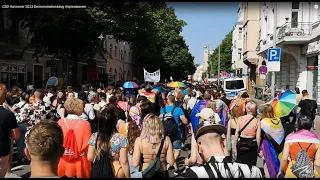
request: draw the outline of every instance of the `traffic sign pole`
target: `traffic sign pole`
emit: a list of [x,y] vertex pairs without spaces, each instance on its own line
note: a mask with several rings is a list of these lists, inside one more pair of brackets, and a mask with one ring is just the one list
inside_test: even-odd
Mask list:
[[[277,2],[274,2],[275,7],[274,8],[274,19],[273,34],[273,48],[276,48],[277,30]],[[275,73],[273,70],[271,73],[271,96],[273,100],[275,96]],[[279,57],[281,57],[280,55]]]

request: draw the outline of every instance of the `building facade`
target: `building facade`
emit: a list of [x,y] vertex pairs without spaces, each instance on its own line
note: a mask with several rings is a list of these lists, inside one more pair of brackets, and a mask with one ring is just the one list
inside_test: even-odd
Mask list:
[[242,77],[246,78],[246,87],[249,92],[254,92],[253,86],[262,84],[257,74],[257,70],[259,59],[259,57],[256,52],[256,48],[258,43],[259,37],[259,31],[256,30],[260,27],[259,23],[260,17],[260,2],[240,2],[238,10],[238,19],[233,32],[233,58],[232,62],[233,62],[232,68],[236,70],[237,74],[242,76]]
[[[2,9],[0,12],[0,74],[1,82],[7,84],[10,88],[18,82],[22,88],[28,84],[32,84],[36,87],[43,87],[49,77],[54,76],[63,78],[66,85],[80,85],[84,82],[93,80],[106,83],[115,82],[121,80],[131,80],[135,78],[139,78],[140,73],[136,72],[142,72],[142,68],[138,69],[135,65],[135,62],[133,56],[133,48],[126,42],[119,42],[114,39],[104,39],[104,48],[108,51],[104,56],[106,57],[107,61],[97,55],[95,58],[86,58],[80,57],[77,67],[73,67],[73,64],[70,59],[66,58],[65,60],[53,59],[52,56],[46,56],[39,58],[31,56],[35,53],[32,49],[25,51],[22,56],[23,49],[31,40],[27,38],[28,30],[20,28],[20,22],[14,22],[10,17],[10,9]],[[77,68],[77,74],[73,75],[72,72],[72,68]],[[77,82],[72,82],[71,77],[76,75]]]
[[[129,43],[121,41],[119,43],[117,40],[113,39],[106,39],[104,43],[105,43],[105,46],[108,51],[108,58],[107,72],[110,80],[114,78],[114,81],[125,80],[132,80],[138,77],[138,73],[139,69],[135,66],[135,60],[133,57],[133,49],[131,45]],[[142,71],[141,68],[140,71]]]
[[[300,90],[307,89],[311,98],[316,99],[320,105],[319,76],[318,70],[319,60],[318,62],[320,48],[319,41],[320,30],[319,23],[319,9],[314,7],[320,3],[314,2],[261,2],[261,9],[260,34],[259,43],[257,47],[257,53],[260,57],[259,59],[261,62],[266,61],[267,55],[267,49],[273,46],[274,22],[275,18],[274,13],[274,7],[276,6],[277,13],[276,22],[277,26],[276,37],[276,45],[281,48],[281,59],[280,72],[276,73],[276,84],[277,89],[284,89],[288,84],[291,90],[298,86]],[[267,81],[270,85],[271,79],[269,76]]]
[[236,76],[240,77],[245,76],[243,77],[247,77],[247,68],[245,64],[244,65],[242,57],[243,51],[243,26],[244,14],[243,7],[241,3],[239,3],[238,14],[237,12],[238,16],[237,21],[234,27],[232,34],[232,66],[231,68],[236,71],[235,72]]
[[34,52],[31,50],[26,50],[22,55],[22,51],[29,41],[27,37],[28,30],[19,28],[20,26],[20,22],[14,21],[10,18],[11,14],[9,9],[1,9],[0,12],[0,75],[1,83],[5,83],[9,88],[15,85],[20,84],[21,87],[25,87],[28,83],[37,85],[38,87],[42,87],[46,78],[47,80],[51,75],[51,56],[45,56],[41,58],[33,57],[32,56]]

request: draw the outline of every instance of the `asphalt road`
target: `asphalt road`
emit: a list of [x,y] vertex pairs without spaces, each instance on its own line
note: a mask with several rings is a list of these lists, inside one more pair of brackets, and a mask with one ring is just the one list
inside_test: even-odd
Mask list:
[[[17,176],[22,176],[27,175],[30,171],[30,166],[28,165],[24,165],[22,166],[18,166],[14,168],[12,168],[12,173],[19,175]],[[189,156],[189,151],[182,151],[180,156],[177,160],[178,167],[180,168],[180,169],[184,167],[184,159]],[[315,123],[316,128],[315,132],[320,136],[320,116],[316,116]],[[261,169],[263,169],[263,159],[258,157],[257,163],[257,167]],[[170,170],[169,171],[169,175],[172,179],[172,177],[177,178],[182,178],[182,176],[175,176],[174,174],[174,170],[172,169]],[[261,108],[261,105],[265,103],[261,100],[255,99],[254,100],[258,106],[258,108]],[[186,141],[186,146],[190,145],[190,139],[189,137]],[[268,178],[268,176],[266,173],[266,177]]]

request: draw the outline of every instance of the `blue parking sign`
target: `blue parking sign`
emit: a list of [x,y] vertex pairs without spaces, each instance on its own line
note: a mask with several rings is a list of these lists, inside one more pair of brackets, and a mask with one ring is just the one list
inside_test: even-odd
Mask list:
[[269,48],[268,51],[268,56],[267,58],[268,62],[279,62],[280,64],[281,50],[280,48]]

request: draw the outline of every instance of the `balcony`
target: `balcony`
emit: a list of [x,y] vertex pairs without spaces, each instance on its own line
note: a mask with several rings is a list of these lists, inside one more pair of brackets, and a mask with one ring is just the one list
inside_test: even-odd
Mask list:
[[297,23],[287,22],[278,29],[277,41],[277,45],[278,43],[285,44],[303,44],[307,43],[311,40],[312,36],[311,37],[312,29],[312,23],[307,22],[303,22]]

